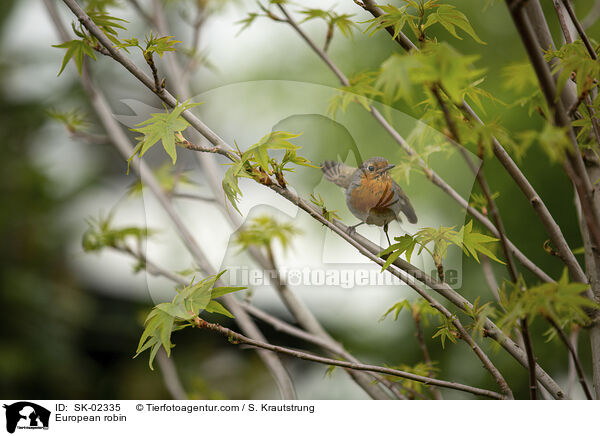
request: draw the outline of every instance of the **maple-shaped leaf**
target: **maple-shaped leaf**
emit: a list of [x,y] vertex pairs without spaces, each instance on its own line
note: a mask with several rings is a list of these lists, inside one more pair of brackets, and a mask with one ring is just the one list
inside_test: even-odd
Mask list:
[[504,264],[504,262],[498,259],[495,255],[485,244],[496,243],[500,239],[472,231],[472,221],[469,221],[469,223],[461,228],[453,238],[453,242],[457,245],[462,247],[465,254],[470,255],[479,263],[478,252],[500,263]]
[[136,125],[137,127],[131,130],[143,134],[133,153],[132,157],[138,154],[142,156],[155,144],[159,141],[161,141],[165,150],[175,164],[177,156],[176,152],[175,135],[186,129],[190,124],[180,115],[186,110],[201,103],[185,103],[176,107],[171,111],[151,114],[150,118]]
[[458,39],[463,39],[456,33],[456,26],[468,34],[476,41],[481,44],[487,44],[481,40],[475,32],[466,16],[452,5],[444,5],[439,5],[434,12],[429,15],[423,27],[424,29],[436,23],[440,23],[445,29]]
[[402,236],[393,238],[398,242],[391,245],[380,253],[379,254],[380,257],[390,253],[381,269],[382,272],[389,267],[392,263],[396,261],[399,256],[404,253],[407,261],[410,262],[411,257],[415,247],[418,241],[410,235],[406,234]]
[[273,131],[261,138],[258,142],[247,149],[243,154],[241,158],[242,162],[247,161],[253,157],[264,171],[270,174],[268,150],[275,150],[279,149],[292,150],[298,150],[300,147],[288,141],[301,135],[283,131]]
[[176,51],[174,45],[182,42],[177,40],[172,40],[173,36],[164,36],[158,38],[150,34],[150,37],[146,37],[146,48],[145,53],[153,52],[159,55],[161,58],[165,52],[170,51]]
[[96,61],[96,57],[94,51],[87,41],[78,39],[65,42],[61,44],[53,45],[51,47],[62,48],[66,48],[67,50],[63,58],[63,61],[58,76],[63,72],[69,60],[73,58],[77,67],[78,73],[81,75],[84,60],[84,56],[88,56]]

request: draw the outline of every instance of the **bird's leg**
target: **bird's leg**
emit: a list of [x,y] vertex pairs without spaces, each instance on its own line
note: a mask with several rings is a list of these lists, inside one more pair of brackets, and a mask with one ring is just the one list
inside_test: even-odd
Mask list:
[[356,232],[356,228],[365,223],[362,221],[357,224],[352,226],[348,226],[347,231],[348,234],[351,235],[355,234]]
[[388,233],[388,223],[386,223],[385,225],[384,223],[383,229],[387,239],[389,247],[390,245],[391,247],[391,242]]

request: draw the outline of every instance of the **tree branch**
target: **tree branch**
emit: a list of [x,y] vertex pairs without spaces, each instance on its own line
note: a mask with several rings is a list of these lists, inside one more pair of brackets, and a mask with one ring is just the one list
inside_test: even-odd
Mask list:
[[366,365],[322,357],[309,353],[269,344],[251,339],[218,324],[208,322],[198,317],[193,320],[196,327],[213,331],[225,336],[231,343],[241,343],[292,356],[301,359],[319,363],[347,368],[355,370],[375,372],[390,375],[420,382],[428,385],[432,385],[466,392],[496,399],[504,399],[503,396],[495,392],[453,382],[446,381],[418,375],[390,368],[371,365]]
[[580,383],[585,395],[588,400],[592,400],[594,399],[587,383],[583,369],[576,350],[573,346],[571,342],[561,327],[550,317],[545,317],[546,319],[552,326],[556,331],[560,339],[564,343],[568,350],[573,361]]
[[555,83],[548,66],[539,47],[537,39],[528,17],[522,8],[511,8],[510,6],[514,0],[507,0],[507,4],[516,27],[520,35],[537,76],[542,90],[549,107],[553,108],[555,125],[568,129],[568,136],[573,148],[566,150],[566,158],[564,162],[565,171],[575,186],[578,195],[581,200],[582,210],[590,233],[596,245],[600,247],[600,220],[598,216],[598,212],[594,206],[593,201],[594,190],[587,175],[574,133],[571,128],[571,124],[561,100],[556,98],[557,94]]
[[[496,138],[492,137],[493,151],[496,157],[504,167],[530,203],[543,224],[557,250],[558,256],[565,264],[574,280],[585,282],[585,274],[572,252],[560,228],[531,184]],[[553,281],[541,277],[540,271],[535,269],[529,260],[516,249],[509,240],[509,245],[513,253],[522,264],[544,281]],[[481,222],[494,236],[499,237],[499,233],[492,223],[475,209],[467,207],[468,212]],[[458,106],[472,122],[483,125],[483,122],[467,102],[463,100]],[[419,50],[401,31],[395,40],[407,51]],[[364,4],[358,3],[375,17],[380,17],[383,13],[372,0],[365,0]],[[385,28],[392,36],[395,32],[391,26]]]
[[[115,60],[121,63],[145,85],[152,90],[152,80],[135,66],[132,62],[119,52],[116,52],[107,39],[74,0],[63,0],[81,20],[84,25],[111,51]],[[424,283],[450,300],[460,308],[472,308],[471,304],[446,284],[440,283],[402,259],[398,258],[394,264],[398,266],[411,276]],[[498,341],[514,357],[525,366],[526,362],[524,354],[515,343],[503,334],[490,320],[486,318],[486,328],[488,332],[488,336]],[[359,235],[349,238],[342,228],[347,228],[341,224],[334,225],[325,220],[329,227],[348,241],[355,244],[361,253],[368,257],[372,258],[374,253],[380,252],[381,248]],[[197,131],[201,133],[214,145],[230,148],[227,144],[189,111],[184,111],[183,116]],[[273,184],[269,187],[293,203],[298,205],[315,217],[323,219],[310,205],[296,196],[290,191]],[[558,385],[537,365],[536,372],[539,380],[545,385],[555,398],[564,398],[564,394]],[[167,104],[174,105],[176,102],[172,95],[163,90],[159,95]]]
[[[345,350],[341,344],[330,338],[324,338],[293,326],[279,319],[244,301],[236,300],[239,305],[250,314],[256,318],[270,325],[277,330],[298,338],[321,347],[326,350],[332,353],[334,357],[341,357],[351,362],[360,364],[361,362]],[[164,268],[149,259],[142,253],[133,249],[129,246],[113,247],[113,248],[122,252],[126,253],[143,264],[147,273],[156,276],[161,276],[166,278],[177,284],[184,286],[189,285],[189,280],[185,277]],[[407,398],[396,388],[392,382],[378,375],[374,374],[371,376],[378,382],[384,385],[400,399],[407,400]]]
[[158,352],[156,356],[161,372],[165,386],[174,400],[187,400],[189,399],[184,389],[176,369],[173,359],[169,359],[163,347]]
[[[286,307],[304,329],[323,338],[333,344],[337,342],[327,334],[318,321],[305,305],[291,292],[283,282],[275,283],[278,288],[276,289]],[[196,155],[206,177],[209,185],[224,214],[234,228],[239,228],[242,223],[239,216],[234,213],[225,203],[225,196],[218,175],[216,164],[212,156],[202,153]],[[167,65],[173,78],[173,84],[178,95],[189,98],[190,94],[186,78],[173,53],[165,55]],[[389,399],[388,395],[378,386],[373,384],[372,378],[365,373],[349,371],[349,374],[360,387],[370,396],[375,399]],[[160,1],[154,0],[156,23],[159,32],[163,34],[169,34],[166,22]],[[274,270],[275,268],[256,247],[249,247],[250,256],[255,259],[259,265],[265,269]],[[206,142],[206,139],[198,136],[198,143]],[[235,155],[225,155],[231,160],[236,159]],[[200,146],[202,147],[210,147],[211,143]],[[203,135],[203,131],[197,131]],[[388,387],[392,391],[395,389]]]
[[[177,213],[152,172],[142,160],[135,158],[132,162],[133,169],[150,189],[174,224],[175,229],[197,264],[211,275],[215,273],[212,267],[185,224]],[[127,137],[113,116],[110,107],[101,91],[94,87],[85,67],[81,76],[82,84],[90,99],[92,105],[111,140],[124,159],[128,160],[134,150]],[[295,391],[289,375],[277,356],[265,351],[258,353],[278,385],[284,399],[295,399]],[[240,327],[247,335],[264,341],[262,334],[245,311],[238,305],[236,299],[229,295],[222,300],[236,317],[236,321]],[[101,43],[113,54],[118,52],[112,46],[105,36],[78,5],[74,0],[65,0],[70,3],[69,7],[78,11],[82,22],[87,22],[102,39]],[[61,37],[68,34],[61,22],[52,0],[43,0]],[[152,89],[152,80],[134,65],[134,69],[143,76],[147,85]]]
[[[458,148],[474,173],[487,201],[490,213],[500,236],[500,240],[510,277],[512,282],[516,284],[520,281],[517,269],[509,249],[505,229],[499,212],[481,168],[477,170],[460,144],[460,139],[457,127],[446,104],[440,95],[437,84],[431,87],[433,94],[441,108],[445,118],[448,127]],[[532,342],[529,332],[528,320],[525,316],[520,321],[526,353],[527,353],[528,367],[530,390],[530,399],[534,400],[537,399],[537,387],[535,369],[535,359]],[[525,293],[525,288],[521,285],[521,291]]]
[[591,58],[595,60],[598,60],[596,53],[582,25],[579,21],[571,4],[569,0],[562,0],[562,2],[569,15],[570,18],[573,23]]

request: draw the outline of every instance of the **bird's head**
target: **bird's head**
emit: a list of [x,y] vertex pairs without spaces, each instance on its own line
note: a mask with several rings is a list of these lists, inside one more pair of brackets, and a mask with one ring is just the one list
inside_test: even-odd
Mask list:
[[393,168],[396,165],[389,164],[388,160],[382,157],[373,157],[363,162],[359,168],[363,171],[363,176],[369,179],[378,178],[385,178],[389,177],[389,170]]

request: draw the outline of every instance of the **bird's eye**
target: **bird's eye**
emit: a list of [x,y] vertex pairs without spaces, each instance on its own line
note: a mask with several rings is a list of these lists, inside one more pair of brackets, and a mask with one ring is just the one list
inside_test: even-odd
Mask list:
[[368,170],[372,172],[373,171],[375,170],[374,166],[372,165],[371,164],[368,168]]

